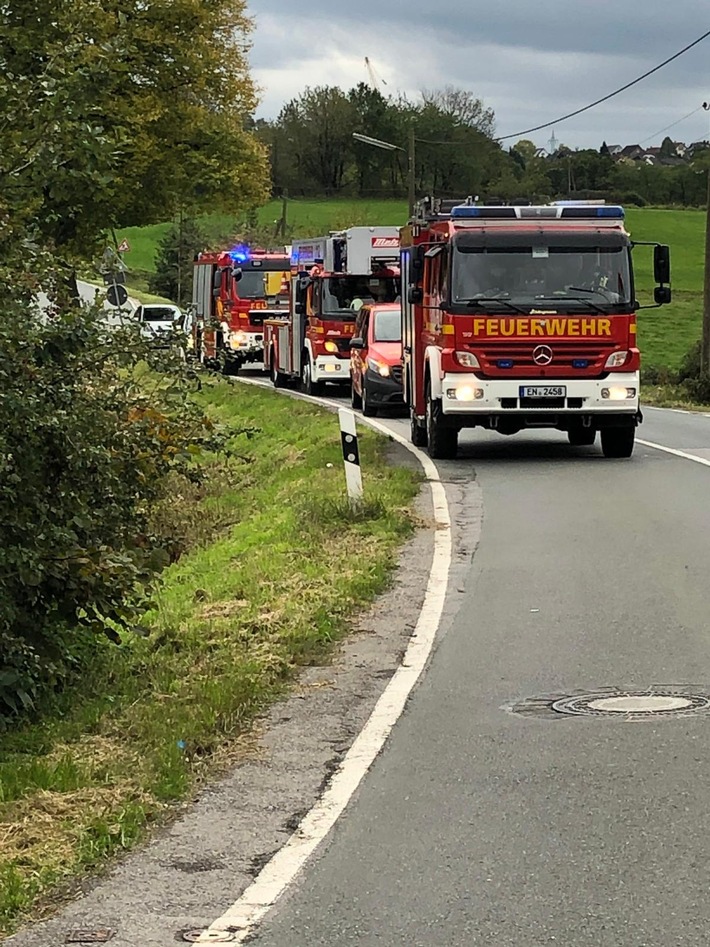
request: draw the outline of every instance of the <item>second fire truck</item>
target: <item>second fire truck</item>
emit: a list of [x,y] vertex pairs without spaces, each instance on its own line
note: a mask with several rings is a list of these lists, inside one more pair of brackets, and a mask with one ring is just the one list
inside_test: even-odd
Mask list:
[[291,250],[291,306],[283,318],[270,318],[264,321],[264,364],[275,386],[280,387],[299,379],[304,392],[318,394],[326,382],[348,384],[350,380],[350,341],[354,333],[356,316],[362,304],[392,302],[399,299],[400,290],[399,265],[399,231],[397,227],[355,227],[321,237],[294,241]]
[[[412,441],[437,458],[454,458],[460,429],[478,426],[507,435],[529,428],[551,428],[566,432],[571,445],[592,445],[599,432],[605,457],[629,457],[633,450],[636,426],[642,418],[639,409],[640,356],[637,341],[637,309],[632,266],[632,241],[624,225],[623,208],[596,203],[566,202],[543,206],[478,206],[469,200],[450,204],[423,202],[402,234],[404,390],[410,412]],[[655,305],[671,301],[669,247],[654,243]]]
[[263,362],[264,319],[288,308],[290,288],[290,258],[286,251],[267,251],[240,246],[229,251],[200,253],[194,260],[193,301],[194,320],[192,331],[194,355],[208,367],[220,369],[226,374],[235,374],[243,363]]

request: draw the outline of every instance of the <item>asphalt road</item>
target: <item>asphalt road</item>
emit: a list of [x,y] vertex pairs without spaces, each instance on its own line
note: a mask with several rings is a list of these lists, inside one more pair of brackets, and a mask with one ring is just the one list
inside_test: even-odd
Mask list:
[[[710,713],[638,720],[620,716],[568,716],[549,709],[552,699],[613,689],[644,692],[659,684],[710,697],[710,466],[710,417],[646,409],[641,439],[705,460],[706,465],[640,444],[631,460],[605,461],[599,448],[571,448],[562,434],[543,432],[507,438],[475,432],[463,434],[459,459],[438,464],[454,523],[454,555],[444,627],[429,668],[380,755],[324,845],[249,940],[261,947],[538,947],[687,947],[707,944],[710,914],[707,892],[710,873]],[[179,940],[181,931],[207,927],[227,910],[317,797],[323,777],[341,759],[398,661],[426,582],[430,551],[425,544],[410,547],[398,585],[373,613],[367,635],[354,635],[336,668],[311,669],[302,689],[270,714],[259,755],[235,768],[225,781],[208,788],[179,821],[143,851],[134,853],[49,922],[28,928],[9,942],[15,947],[55,947],[77,930],[113,929],[115,947],[159,947]],[[384,422],[404,434],[408,423],[396,417]]]
[[[253,941],[261,947],[435,947],[566,945],[622,947],[706,945],[710,926],[708,891],[710,852],[710,715],[634,719],[554,714],[541,702],[514,714],[510,708],[529,698],[549,698],[614,688],[644,691],[654,685],[692,685],[687,693],[710,693],[710,470],[705,466],[640,445],[630,461],[605,461],[598,448],[570,448],[561,434],[537,433],[512,437],[466,433],[458,461],[439,464],[443,480],[467,478],[483,491],[483,537],[463,583],[458,613],[389,742],[318,857],[268,917]],[[648,410],[640,437],[703,457],[710,456],[710,418]]]

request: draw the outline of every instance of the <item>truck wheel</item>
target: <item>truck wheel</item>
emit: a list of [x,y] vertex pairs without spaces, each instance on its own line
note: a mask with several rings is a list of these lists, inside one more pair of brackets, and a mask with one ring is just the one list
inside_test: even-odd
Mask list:
[[443,427],[441,401],[432,398],[430,383],[428,383],[426,393],[426,415],[427,447],[429,455],[432,459],[454,459],[457,453],[458,433],[456,430]]
[[225,357],[222,366],[222,373],[226,376],[234,376],[238,375],[240,368],[240,364],[238,360],[230,359]]
[[361,399],[363,416],[368,417],[374,417],[378,414],[377,408],[372,406],[367,396],[367,388],[363,379],[362,388],[362,395]]
[[322,393],[323,387],[322,383],[313,381],[312,376],[312,370],[310,360],[308,356],[304,355],[301,379],[301,386],[304,393],[312,396],[316,396]]
[[601,432],[601,443],[604,456],[608,458],[627,458],[631,456],[634,448],[635,434],[635,427],[625,427],[621,428],[615,428],[603,429]]
[[596,430],[587,428],[576,428],[568,431],[568,437],[569,443],[573,446],[590,446],[595,443],[596,435]]
[[354,381],[351,377],[351,407],[354,409],[360,409],[362,406],[362,399],[360,395],[356,390],[354,385]]
[[269,373],[273,386],[278,389],[286,387],[287,378],[286,375],[278,370],[273,349],[272,348],[270,358],[270,368]]

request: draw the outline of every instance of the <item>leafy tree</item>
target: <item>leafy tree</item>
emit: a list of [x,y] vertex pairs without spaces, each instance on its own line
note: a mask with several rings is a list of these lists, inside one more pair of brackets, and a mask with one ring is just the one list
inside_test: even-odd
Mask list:
[[206,237],[194,219],[180,215],[179,221],[173,225],[159,243],[155,261],[155,273],[149,278],[149,289],[153,292],[171,299],[181,305],[186,305],[191,301],[192,295],[193,264],[194,256],[205,249]]
[[255,90],[247,69],[247,42],[251,24],[245,12],[245,0],[223,0],[219,3],[185,0],[39,0],[32,4],[0,5],[0,108],[3,142],[0,160],[0,208],[5,207],[19,232],[30,220],[42,241],[67,256],[88,256],[108,227],[160,220],[180,206],[197,205],[237,210],[265,199],[268,179],[265,152],[255,137],[244,129],[244,118],[255,106]]

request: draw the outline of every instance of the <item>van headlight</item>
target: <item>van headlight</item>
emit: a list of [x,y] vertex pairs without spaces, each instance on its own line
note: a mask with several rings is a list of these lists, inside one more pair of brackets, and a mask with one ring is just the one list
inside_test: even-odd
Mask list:
[[372,371],[379,374],[383,377],[388,377],[391,372],[390,366],[385,363],[380,362],[374,358],[368,357],[367,362],[367,367]]

